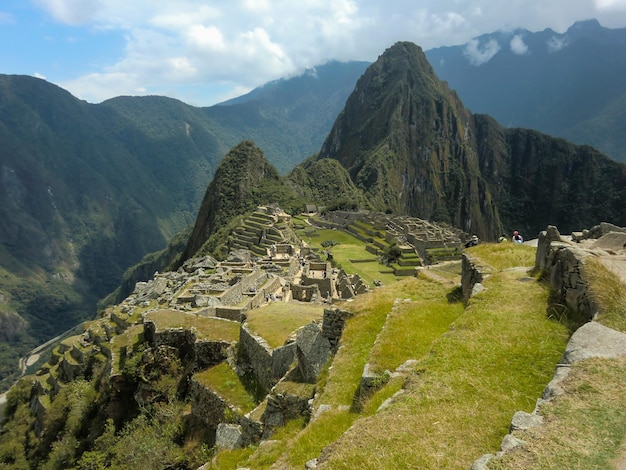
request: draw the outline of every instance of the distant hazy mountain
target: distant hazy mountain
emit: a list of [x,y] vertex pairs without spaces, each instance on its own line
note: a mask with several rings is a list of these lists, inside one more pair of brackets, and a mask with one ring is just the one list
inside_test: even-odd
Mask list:
[[626,36],[626,29],[606,29],[594,20],[576,23],[564,33],[557,33],[549,29],[536,33],[520,30],[483,35],[464,45],[438,48],[425,52],[439,78],[446,80],[472,112],[489,114],[506,127],[533,128],[552,135],[564,137],[573,142],[592,145],[615,159],[626,162]]

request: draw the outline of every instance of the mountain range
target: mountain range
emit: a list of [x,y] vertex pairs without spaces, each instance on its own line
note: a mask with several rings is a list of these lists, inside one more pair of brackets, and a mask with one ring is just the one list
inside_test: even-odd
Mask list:
[[43,80],[25,76],[0,75],[0,215],[0,331],[7,331],[0,339],[0,382],[15,372],[19,355],[84,319],[94,316],[96,302],[117,288],[126,269],[139,261],[146,254],[164,248],[170,238],[193,222],[207,186],[225,152],[243,139],[254,138],[277,168],[284,172],[316,151],[366,63],[330,63],[300,77],[268,84],[259,97],[252,94],[228,105],[200,109],[166,97],[120,97],[95,105],[81,101],[62,89]]
[[[293,78],[272,82],[242,97],[208,108],[196,108],[166,97],[120,97],[95,105],[79,100],[53,84],[32,77],[0,75],[0,182],[0,332],[0,378],[10,384],[20,354],[94,313],[95,303],[118,287],[124,271],[147,254],[163,248],[173,235],[194,222],[202,201],[215,203],[215,191],[206,189],[223,156],[241,141],[253,140],[267,158],[283,195],[294,204],[319,202],[329,206],[352,204],[377,210],[411,214],[447,222],[488,239],[514,227],[532,235],[549,223],[564,220],[562,230],[591,226],[601,218],[618,223],[623,219],[623,168],[589,147],[576,146],[535,131],[506,129],[487,116],[473,114],[468,110],[486,112],[475,103],[503,103],[510,93],[508,109],[530,116],[541,116],[547,123],[567,121],[567,130],[596,123],[603,142],[620,141],[619,115],[623,30],[607,30],[592,22],[576,24],[566,34],[517,32],[480,37],[476,44],[429,51],[424,55],[407,42],[391,48],[358,80],[369,64],[362,62],[330,63]],[[479,52],[497,36],[498,44],[510,44],[519,36],[528,48],[524,54],[509,52],[503,46],[479,66],[468,61],[468,51]],[[155,257],[124,278],[126,294],[136,279],[148,277],[163,264]],[[515,101],[524,82],[520,70],[533,70],[533,91],[544,99]],[[216,227],[198,229],[187,255],[208,241]],[[527,65],[503,82],[511,87],[495,87],[493,76],[508,77],[503,70],[512,67],[520,59]],[[177,238],[167,257],[170,263],[187,243],[190,232]],[[605,60],[599,50],[610,50],[615,68],[595,68]],[[570,68],[545,69],[563,53]],[[482,100],[478,84],[501,98]],[[554,44],[552,52],[536,53],[534,44]],[[502,124],[517,124],[509,118],[494,114]],[[335,193],[331,186],[341,181],[345,188]],[[592,83],[597,69],[604,80]],[[525,49],[518,39],[516,52]],[[476,88],[463,85],[463,77]]]
[[[556,224],[568,232],[595,225],[600,219],[626,226],[626,165],[612,160],[590,146],[578,145],[533,130],[505,128],[488,116],[472,114],[445,82],[439,80],[421,48],[413,43],[400,42],[388,49],[361,76],[317,155],[297,167],[283,180],[251,142],[241,144],[232,150],[222,162],[204,197],[194,230],[181,261],[197,254],[199,249],[234,216],[251,211],[256,205],[277,203],[291,211],[305,192],[309,179],[292,176],[311,171],[313,165],[330,165],[331,160],[338,162],[326,192],[335,198],[324,202],[331,205],[347,198],[360,201],[359,207],[387,213],[412,216],[449,224],[494,242],[499,235],[517,230],[533,235],[549,224]],[[219,256],[215,249],[219,243],[214,242],[206,253]],[[289,193],[288,188],[294,188],[297,195]]]
[[489,114],[504,126],[531,128],[578,143],[592,145],[618,161],[626,162],[626,148],[623,144],[623,137],[626,130],[626,83],[623,79],[626,74],[626,28],[612,29],[602,27],[595,19],[576,23],[561,34],[550,29],[538,32],[520,29],[483,35],[464,45],[437,48],[425,52],[437,75],[459,94],[465,105],[475,113]]

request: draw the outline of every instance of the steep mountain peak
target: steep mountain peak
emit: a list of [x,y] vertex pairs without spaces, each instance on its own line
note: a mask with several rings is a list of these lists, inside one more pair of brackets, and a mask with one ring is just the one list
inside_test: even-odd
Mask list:
[[479,165],[472,136],[472,116],[463,106],[454,92],[438,79],[421,48],[409,42],[400,42],[388,49],[366,71],[357,84],[324,144],[318,158],[335,158],[346,167],[357,187],[363,190],[376,210],[409,215],[431,220],[453,223],[482,237],[492,236],[500,230],[498,218],[492,206],[491,196],[478,179],[476,169]]
[[406,42],[398,42],[384,52],[373,65],[366,70],[366,75],[370,74],[374,80],[381,81],[387,87],[395,82],[407,80],[413,87],[418,86],[423,91],[432,91],[432,88],[437,88],[438,80],[422,49],[414,43]]
[[182,259],[186,259],[194,255],[217,230],[227,225],[230,220],[237,216],[254,210],[259,204],[276,203],[282,203],[284,199],[281,192],[282,180],[278,172],[266,159],[262,150],[257,147],[253,141],[246,140],[233,147],[223,159],[218,167],[212,180],[208,187],[199,211],[193,231]]
[[590,19],[586,20],[576,21],[567,31],[569,33],[592,32],[596,32],[600,30],[604,29],[597,19]]

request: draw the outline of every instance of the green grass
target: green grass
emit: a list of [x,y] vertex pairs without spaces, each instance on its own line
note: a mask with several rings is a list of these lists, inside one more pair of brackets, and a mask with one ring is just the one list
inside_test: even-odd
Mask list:
[[527,267],[532,268],[535,263],[536,248],[530,246],[512,243],[504,243],[496,244],[484,243],[466,250],[471,257],[477,257],[495,269],[500,270],[515,267]]
[[[339,349],[332,364],[319,381],[314,406],[329,405],[330,409],[314,419],[303,429],[293,429],[269,450],[259,449],[238,462],[238,466],[257,468],[302,468],[305,462],[320,455],[325,448],[328,456],[327,468],[468,468],[474,460],[484,453],[497,451],[514,413],[519,410],[531,411],[553,373],[555,365],[561,357],[568,336],[567,327],[546,318],[547,291],[539,282],[520,282],[525,274],[507,268],[526,265],[534,255],[524,248],[519,253],[508,251],[510,258],[495,245],[496,253],[490,254],[489,261],[505,271],[493,274],[485,283],[487,291],[473,299],[465,311],[460,303],[449,303],[447,299],[458,278],[458,264],[453,263],[439,272],[440,282],[427,278],[408,278],[359,297],[344,305],[355,313],[347,322]],[[365,404],[360,413],[350,411],[365,364],[369,363],[377,370],[393,370],[408,359],[418,359],[418,364],[409,379],[393,378]],[[403,396],[384,411],[377,411],[380,404],[403,387]]]
[[610,328],[626,333],[626,286],[616,274],[608,270],[600,261],[594,260],[589,260],[585,266],[585,271],[589,285],[590,290],[594,299],[600,308],[600,312],[597,321]]
[[316,320],[322,320],[324,307],[319,305],[294,302],[274,302],[262,308],[249,310],[247,313],[247,322],[249,329],[266,340],[270,347],[274,348],[282,346],[290,335],[299,328]]
[[222,340],[230,342],[237,341],[239,337],[240,323],[209,317],[204,317],[196,315],[168,309],[155,311],[151,312],[145,315],[145,320],[154,322],[158,331],[170,328],[176,328],[181,327],[187,330],[194,326],[198,339],[217,340]]
[[566,393],[555,398],[549,403],[541,407],[540,412],[544,417],[544,425],[525,431],[515,431],[513,435],[525,441],[522,447],[506,454],[503,458],[490,462],[489,468],[500,470],[537,468],[549,470],[571,469],[576,470],[616,468],[615,461],[619,454],[620,446],[626,438],[626,417],[624,379],[626,375],[626,357],[615,359],[594,359],[578,362],[571,367],[569,375],[561,384]]
[[299,236],[313,248],[324,249],[321,245],[323,241],[334,240],[340,242],[330,250],[336,263],[349,274],[358,274],[368,283],[372,285],[375,280],[380,280],[385,284],[390,284],[400,279],[395,276],[390,268],[384,266],[376,261],[360,262],[353,262],[350,260],[370,260],[376,256],[369,252],[365,248],[366,244],[349,233],[338,230],[318,229],[313,231],[309,226],[304,230],[298,231]]
[[254,400],[241,383],[237,375],[225,361],[204,371],[195,374],[193,378],[199,382],[209,387],[221,397],[237,409],[243,414],[250,412],[256,407]]
[[450,324],[463,313],[463,306],[460,302],[453,306],[445,302],[446,289],[441,288],[441,300],[435,301],[416,301],[408,303],[400,302],[389,316],[384,328],[370,354],[369,362],[374,372],[381,373],[386,370],[392,371],[410,359],[422,359],[429,353],[433,342],[449,329]]
[[[449,331],[434,342],[431,354],[416,367],[415,373],[405,385],[406,393],[395,405],[382,412],[358,419],[352,426],[333,446],[327,465],[332,469],[351,468],[468,468],[474,460],[484,453],[497,451],[503,436],[507,433],[512,415],[519,410],[531,411],[561,356],[567,339],[567,331],[564,326],[546,319],[547,291],[537,282],[519,282],[520,272],[511,271],[492,275],[485,283],[488,290],[473,299],[465,312],[460,315]],[[510,263],[501,263],[502,267],[518,261],[514,258]]]

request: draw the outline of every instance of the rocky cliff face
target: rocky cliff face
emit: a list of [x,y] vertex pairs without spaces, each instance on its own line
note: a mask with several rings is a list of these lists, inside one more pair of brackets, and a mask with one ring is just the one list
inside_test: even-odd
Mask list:
[[388,49],[362,76],[320,151],[319,158],[334,158],[347,168],[357,187],[362,188],[375,209],[451,223],[482,238],[494,240],[503,230],[521,229],[532,236],[550,223],[574,227],[591,225],[600,218],[620,225],[626,222],[625,166],[615,162],[590,147],[574,145],[538,132],[521,129],[505,129],[489,117],[471,114],[462,104],[455,92],[437,78],[421,49],[414,44],[402,42]]
[[362,76],[324,144],[319,158],[336,158],[348,169],[357,186],[364,189],[375,209],[448,222],[484,237],[501,231],[501,224],[489,188],[481,178],[472,115],[465,109],[455,93],[444,83],[438,80],[421,49],[414,44],[404,42],[395,45],[384,53]]

